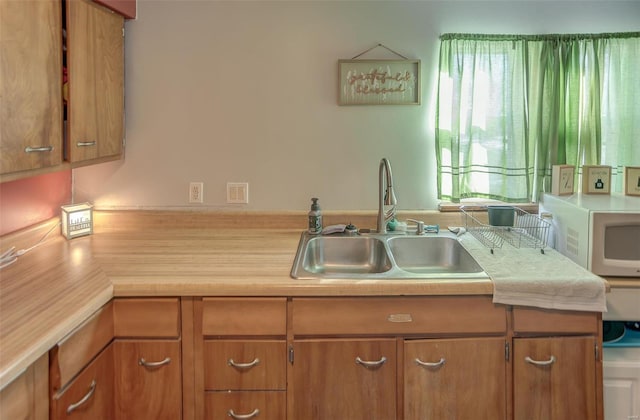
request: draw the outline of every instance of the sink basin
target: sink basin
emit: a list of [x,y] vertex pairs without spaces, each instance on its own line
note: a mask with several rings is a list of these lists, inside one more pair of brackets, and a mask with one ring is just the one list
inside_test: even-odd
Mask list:
[[412,273],[482,273],[483,270],[471,255],[456,239],[448,237],[428,237],[406,236],[404,237],[395,237],[388,240],[388,245],[398,267],[403,270]]
[[349,237],[328,236],[312,237],[307,243],[302,257],[302,265],[305,270],[310,273],[327,275],[336,274],[360,274],[381,273],[390,270],[392,266],[383,242],[375,238],[359,236]]
[[336,234],[328,236],[315,236],[303,231],[291,272],[292,277],[298,279],[377,279],[381,280],[400,279],[486,279],[488,276],[455,236],[447,232],[422,236],[398,234],[362,234],[355,236],[343,234]]

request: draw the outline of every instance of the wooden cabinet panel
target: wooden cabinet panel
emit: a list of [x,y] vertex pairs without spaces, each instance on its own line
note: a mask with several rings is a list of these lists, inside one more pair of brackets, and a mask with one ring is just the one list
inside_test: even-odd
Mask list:
[[46,353],[36,361],[8,385],[0,391],[0,419],[46,420],[49,418],[48,389],[48,356]]
[[563,420],[573,418],[588,420],[597,419],[596,361],[595,350],[596,341],[594,337],[560,337],[548,338],[514,338],[513,364],[514,368],[514,420]]
[[204,355],[205,389],[210,390],[284,390],[286,386],[286,344],[284,340],[276,341],[248,340],[244,341],[224,340],[207,340],[204,344]]
[[103,419],[114,419],[113,403],[114,399],[113,376],[114,367],[113,346],[109,345],[106,349],[101,352],[98,357],[91,362],[62,392],[54,394],[52,400],[51,414],[53,420],[68,419],[88,420]]
[[253,335],[270,336],[284,336],[286,332],[286,321],[287,317],[286,306],[286,298],[203,298],[202,303],[202,335],[207,336],[223,336],[227,335],[238,336],[249,336]]
[[[62,25],[60,1],[0,1],[0,85],[0,166],[1,174],[55,166],[62,163],[62,121],[63,117],[62,96]],[[26,148],[43,149],[39,151],[26,152]]]
[[175,420],[181,418],[182,386],[180,347],[180,342],[176,340],[165,340],[128,341],[119,339],[114,341],[115,391],[115,413],[118,419],[134,419]]
[[293,298],[293,331],[295,335],[330,335],[347,334],[351,335],[380,334],[422,334],[487,333],[506,333],[506,313],[504,308],[493,304],[490,297],[463,297],[433,296],[435,297],[376,298]]
[[51,387],[54,392],[61,389],[101,351],[110,343],[113,337],[113,319],[112,304],[108,303],[57,344],[50,352],[51,361],[50,366]]
[[117,158],[121,157],[124,131],[124,18],[95,3],[85,0],[67,0],[67,60],[69,84],[67,159],[73,163],[109,158]]
[[537,308],[529,308],[519,307],[513,309],[513,327],[515,333],[534,333],[589,334],[597,334],[599,330],[599,326],[601,319],[599,314],[590,312],[548,310]]
[[118,298],[113,301],[114,325],[114,333],[116,337],[142,337],[177,338],[180,334],[180,302],[178,298]]
[[404,419],[410,420],[473,419],[481,413],[482,418],[497,420],[506,418],[506,375],[505,338],[487,338],[415,340],[406,340],[404,344]]
[[[359,420],[388,420],[396,418],[396,361],[396,339],[370,339],[364,340],[294,340],[293,411],[291,418],[311,420],[342,419]],[[366,363],[380,363],[376,366],[366,366],[356,360]]]
[[282,420],[287,418],[286,413],[286,396],[285,392],[279,391],[253,391],[249,392],[241,391],[236,392],[207,392],[205,396],[205,420],[253,419],[254,418],[262,420]]
[[135,19],[137,10],[136,0],[93,0],[103,5],[129,19]]

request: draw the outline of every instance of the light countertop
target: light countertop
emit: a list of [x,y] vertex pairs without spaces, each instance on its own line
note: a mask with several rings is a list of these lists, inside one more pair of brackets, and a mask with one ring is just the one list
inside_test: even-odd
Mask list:
[[[32,363],[114,296],[288,296],[445,295],[489,295],[494,292],[491,280],[463,281],[459,280],[439,281],[408,280],[368,281],[330,280],[316,281],[291,279],[290,272],[300,236],[306,222],[304,213],[277,214],[225,213],[163,212],[132,211],[128,212],[95,212],[94,235],[68,241],[56,232],[37,248],[21,257],[16,263],[0,271],[0,388],[4,387]],[[20,249],[32,245],[58,220],[53,220],[36,227],[0,238],[1,250],[13,245]],[[359,226],[375,226],[375,213],[342,213],[338,215],[325,214],[325,224],[351,222]],[[460,216],[432,213],[406,214],[441,226],[458,225]],[[631,287],[640,287],[640,279],[633,279],[624,284]]]

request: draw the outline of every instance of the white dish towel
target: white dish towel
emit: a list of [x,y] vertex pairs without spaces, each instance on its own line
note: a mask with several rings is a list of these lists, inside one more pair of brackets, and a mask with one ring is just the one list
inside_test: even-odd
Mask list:
[[459,240],[478,262],[491,278],[494,285],[493,302],[511,305],[523,305],[551,309],[606,312],[606,292],[605,281],[549,247],[544,249],[544,254],[537,248],[516,248],[505,241],[501,248],[495,248],[493,253],[469,233],[460,236]]

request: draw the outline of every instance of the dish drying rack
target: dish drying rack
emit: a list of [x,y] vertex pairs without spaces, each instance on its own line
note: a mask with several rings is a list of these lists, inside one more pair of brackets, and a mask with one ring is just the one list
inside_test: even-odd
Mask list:
[[465,208],[464,205],[461,209],[463,215],[465,228],[470,233],[493,253],[494,248],[501,248],[504,241],[517,248],[539,248],[544,255],[544,249],[547,245],[550,223],[544,220],[535,214],[531,214],[517,207],[513,207],[515,213],[513,226],[495,226],[483,223],[478,218],[480,213],[486,215],[486,207],[481,207]]

